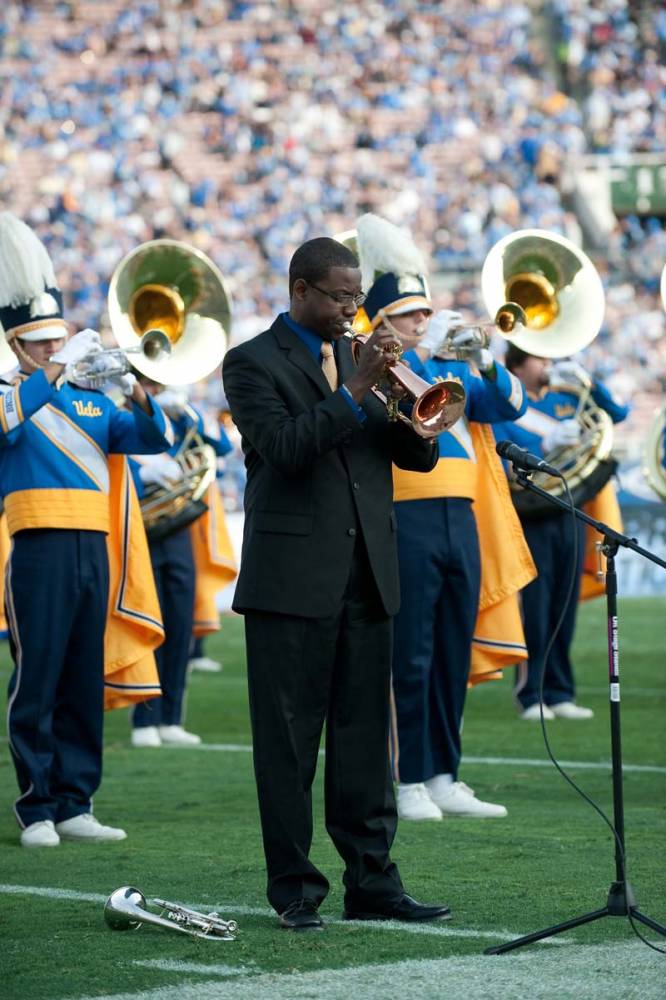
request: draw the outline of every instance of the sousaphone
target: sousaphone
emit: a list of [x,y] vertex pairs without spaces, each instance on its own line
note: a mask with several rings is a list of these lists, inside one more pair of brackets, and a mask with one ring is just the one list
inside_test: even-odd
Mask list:
[[[219,366],[227,349],[231,325],[231,297],[222,273],[204,253],[180,241],[161,239],[141,244],[120,262],[111,280],[108,297],[109,320],[120,349],[129,352],[135,369],[155,382],[171,386],[186,385],[203,379]],[[181,467],[182,478],[168,486],[149,485],[141,502],[142,515],[149,540],[157,540],[192,523],[208,508],[203,496],[216,475],[216,458],[213,449],[205,443],[198,431],[196,414],[186,406],[183,413],[188,425],[182,442],[174,458]]]
[[[508,301],[518,303],[526,319],[512,331],[503,333],[506,339],[525,352],[543,358],[565,358],[580,351],[592,342],[600,330],[604,315],[604,294],[601,279],[595,267],[583,251],[565,237],[539,229],[526,229],[503,237],[489,252],[482,268],[481,286],[484,302],[491,315]],[[611,455],[613,438],[612,421],[608,414],[595,404],[591,396],[591,382],[584,386],[562,382],[554,378],[550,389],[573,395],[577,401],[574,417],[580,425],[580,439],[576,444],[551,451],[544,459],[564,472],[577,506],[591,500],[609,480],[618,465]],[[517,489],[514,493],[514,503],[522,516],[537,518],[551,513],[551,505],[530,493]],[[561,481],[536,472],[533,481],[554,496],[565,491]]]

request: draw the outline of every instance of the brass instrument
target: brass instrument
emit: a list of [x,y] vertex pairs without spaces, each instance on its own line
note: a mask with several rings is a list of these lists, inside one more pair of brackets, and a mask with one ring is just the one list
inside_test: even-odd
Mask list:
[[160,899],[155,899],[150,902],[160,908],[160,914],[155,913],[148,909],[148,904],[143,894],[137,888],[126,886],[117,889],[108,897],[104,909],[104,918],[110,928],[116,930],[130,930],[137,929],[143,924],[150,924],[180,933],[200,938],[220,940],[234,940],[238,928],[235,920],[224,921],[216,911],[206,914]]
[[167,385],[184,385],[203,379],[220,364],[226,350],[231,324],[231,298],[222,273],[204,253],[179,241],[160,239],[141,244],[123,258],[112,276],[108,296],[109,320],[120,350],[130,352],[141,346],[144,336],[157,330],[163,334],[171,347],[155,356],[143,350],[132,364],[144,375],[156,382]]
[[[617,469],[617,461],[612,457],[613,435],[613,425],[610,415],[595,404],[590,394],[591,380],[589,386],[553,381],[551,391],[567,393],[578,398],[575,416],[580,428],[580,438],[576,443],[551,449],[544,457],[545,462],[558,468],[564,475],[575,506],[580,507],[593,498],[605,486]],[[512,487],[512,498],[518,513],[526,519],[538,519],[553,513],[549,503],[536,495],[522,489]],[[534,472],[531,476],[532,481],[553,496],[562,496],[566,491],[561,480],[542,472]]]
[[[164,385],[180,386],[205,378],[220,364],[226,350],[231,326],[231,298],[221,272],[205,254],[179,241],[163,239],[144,243],[128,254],[117,267],[111,280],[108,297],[109,319],[118,344],[117,355],[133,355],[132,365],[150,379]],[[216,457],[212,448],[204,443],[197,429],[198,419],[191,407],[183,406],[189,425],[177,453],[173,456],[182,469],[182,478],[168,486],[148,485],[140,505],[149,541],[156,541],[192,523],[208,508],[203,498],[216,473]],[[94,355],[89,364],[94,375]]]
[[140,505],[143,522],[149,541],[157,541],[187,526],[196,520],[209,508],[204,499],[209,486],[215,481],[217,460],[214,449],[204,441],[198,431],[198,416],[191,406],[184,405],[182,411],[188,420],[188,426],[177,451],[172,457],[181,468],[181,478],[166,486],[155,484],[146,486]]
[[643,459],[643,472],[651,486],[662,500],[666,500],[666,469],[663,464],[666,447],[666,406],[662,406],[654,415],[648,430]]
[[133,366],[138,368],[141,360],[135,361],[127,356],[137,354],[143,358],[152,361],[163,361],[171,354],[171,343],[165,333],[159,329],[149,329],[141,338],[137,347],[129,348],[110,348],[92,353],[72,366],[68,376],[75,382],[85,381],[90,388],[99,388],[108,381],[129,372]]
[[503,238],[491,248],[484,262],[481,277],[482,296],[489,313],[493,316],[506,302],[517,303],[525,313],[525,323],[506,333],[506,337],[521,350],[540,357],[560,358],[572,355],[592,342],[600,329],[604,314],[604,294],[601,279],[590,259],[573,243],[560,235],[537,229],[519,230]]
[[[500,240],[488,253],[482,269],[481,281],[484,303],[491,314],[509,301],[517,303],[525,313],[525,322],[503,336],[526,353],[545,358],[565,358],[589,345],[599,332],[604,317],[604,296],[602,282],[593,264],[581,250],[564,237],[542,230],[520,230]],[[612,421],[608,414],[595,404],[590,394],[591,382],[586,386],[561,383],[556,374],[550,389],[575,395],[577,402],[575,417],[580,427],[580,439],[575,444],[554,449],[545,456],[545,462],[562,469],[578,507],[598,493],[615,471],[617,464],[611,455],[613,436]],[[550,504],[531,494],[516,488],[513,494],[514,504],[522,516],[538,518],[550,514]],[[560,480],[536,472],[533,480],[550,494],[558,495],[564,490]]]
[[[521,306],[513,302],[504,302],[496,312],[494,321],[476,324],[470,324],[463,322],[450,328],[436,353],[436,357],[453,354],[458,361],[465,361],[475,352],[489,347],[493,333],[498,333],[506,339],[512,339],[509,335],[525,327],[526,323],[526,315]],[[474,335],[465,345],[456,345],[454,342],[455,336],[464,331],[469,331]]]
[[[387,407],[390,421],[400,419],[409,424],[418,435],[425,438],[432,438],[447,430],[462,416],[465,406],[465,392],[463,387],[457,380],[445,380],[432,384],[425,381],[398,359],[392,366],[387,364],[382,384],[373,388],[373,392]],[[405,395],[413,403],[411,417],[407,417],[399,411],[399,401]],[[360,334],[352,336],[352,347],[355,358],[360,344],[364,344],[368,338]],[[399,387],[400,397],[392,396],[391,387]],[[396,343],[395,357],[399,358],[402,353],[401,347]]]

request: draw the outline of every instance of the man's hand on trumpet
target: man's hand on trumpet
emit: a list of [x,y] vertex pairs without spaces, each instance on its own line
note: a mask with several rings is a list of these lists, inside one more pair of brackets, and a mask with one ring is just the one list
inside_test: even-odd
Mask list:
[[356,402],[359,403],[366,392],[379,382],[387,367],[393,366],[398,359],[396,353],[396,345],[401,349],[397,336],[381,323],[364,344],[360,346],[358,353],[358,365],[356,373],[344,383],[346,387]]

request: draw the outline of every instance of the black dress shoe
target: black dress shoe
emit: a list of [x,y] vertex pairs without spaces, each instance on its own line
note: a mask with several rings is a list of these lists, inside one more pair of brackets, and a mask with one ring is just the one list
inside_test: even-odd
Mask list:
[[282,928],[299,931],[306,930],[323,930],[323,921],[319,915],[317,903],[313,899],[304,898],[293,901],[279,916],[279,923]]
[[397,920],[410,922],[440,919],[450,919],[451,915],[449,907],[445,905],[429,905],[420,903],[405,893],[396,899],[382,900],[357,907],[348,906],[342,915],[345,920]]

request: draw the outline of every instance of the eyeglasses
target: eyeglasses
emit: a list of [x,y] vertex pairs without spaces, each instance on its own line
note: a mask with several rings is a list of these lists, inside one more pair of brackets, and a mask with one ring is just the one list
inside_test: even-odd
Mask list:
[[358,293],[354,295],[348,293],[332,292],[310,283],[311,287],[328,297],[341,306],[348,306],[352,305],[357,309],[361,307],[367,299],[365,293]]

